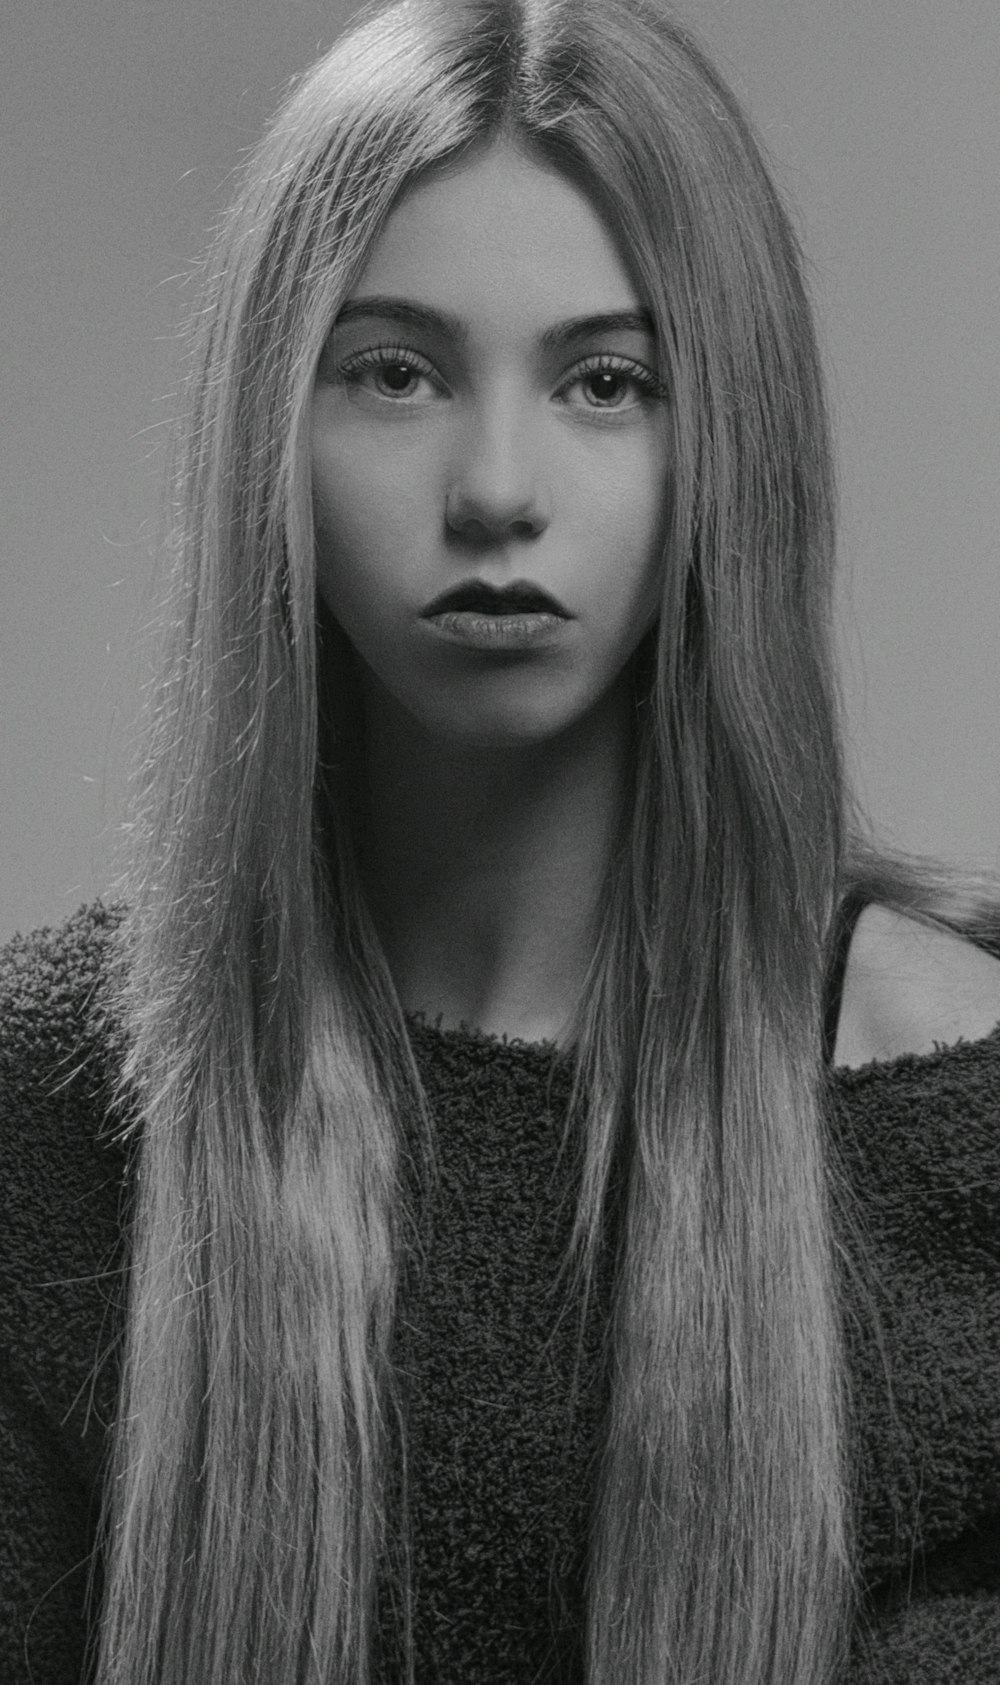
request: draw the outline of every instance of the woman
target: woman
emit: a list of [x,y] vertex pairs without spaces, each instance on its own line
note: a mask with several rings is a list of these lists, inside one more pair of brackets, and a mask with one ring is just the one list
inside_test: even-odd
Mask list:
[[[90,1605],[100,1685],[418,1679],[811,1685],[834,1680],[995,1678],[1000,1584],[986,1552],[1000,1469],[983,1348],[998,1299],[983,1200],[997,1185],[998,903],[850,846],[829,646],[832,498],[827,418],[796,243],[743,114],[687,34],[644,0],[404,0],[361,21],[297,87],[253,158],[206,275],[177,488],[170,634],[154,696],[125,917],[98,912],[7,957],[20,1036],[12,1079],[33,1122],[14,1139],[10,1420],[24,1528],[7,1553],[21,1568],[46,1514],[50,1544],[11,1628],[21,1655],[60,1655],[53,1610],[79,1623],[81,1561],[105,1502]],[[75,1350],[121,1353],[121,1383],[89,1377],[104,1405],[71,1518],[58,1511],[56,1463],[81,1427],[50,1404],[73,1371],[41,1279],[73,1275],[52,1231],[88,1198],[108,1317],[71,1328]],[[93,1154],[114,1086],[127,1163]],[[83,1160],[55,1193],[45,1154],[69,1141]]]

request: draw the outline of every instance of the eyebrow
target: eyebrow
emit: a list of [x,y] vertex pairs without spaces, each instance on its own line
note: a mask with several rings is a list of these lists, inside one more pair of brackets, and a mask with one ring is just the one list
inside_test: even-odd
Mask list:
[[[377,316],[400,326],[451,338],[460,344],[465,344],[469,337],[467,325],[458,317],[415,302],[386,295],[372,295],[347,302],[336,317],[334,328],[342,327],[357,319]],[[584,315],[567,319],[544,330],[540,337],[540,347],[545,352],[553,352],[600,334],[633,331],[655,339],[655,325],[650,311],[630,309]]]

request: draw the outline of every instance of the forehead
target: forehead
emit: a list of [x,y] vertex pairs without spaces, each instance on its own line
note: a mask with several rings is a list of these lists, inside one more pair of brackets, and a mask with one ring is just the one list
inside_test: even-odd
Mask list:
[[463,163],[425,177],[406,194],[392,212],[353,292],[402,295],[479,323],[527,333],[559,318],[640,307],[641,302],[613,233],[584,190],[555,170],[500,142]]

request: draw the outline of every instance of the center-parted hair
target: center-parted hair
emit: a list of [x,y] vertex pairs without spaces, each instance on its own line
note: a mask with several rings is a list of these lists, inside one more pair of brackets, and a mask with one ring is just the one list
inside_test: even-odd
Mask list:
[[390,1451],[405,1468],[405,1430],[392,1341],[399,1276],[420,1221],[404,1192],[401,1119],[422,1116],[431,1177],[434,1137],[398,1001],[360,888],[350,770],[357,734],[349,650],[317,613],[308,439],[314,370],[331,326],[399,196],[426,173],[500,138],[584,187],[612,230],[655,326],[669,406],[671,511],[663,558],[661,616],[638,667],[631,798],[605,886],[600,935],[578,1017],[576,1085],[566,1133],[581,1192],[566,1278],[588,1291],[612,1199],[620,1235],[607,1349],[610,1396],[587,1560],[587,1662],[590,1685],[819,1685],[835,1676],[851,1607],[845,1407],[820,1072],[823,947],[842,867],[845,808],[829,632],[833,518],[829,437],[815,340],[796,239],[745,116],[690,36],[651,0],[405,0],[366,14],[296,86],[252,158],[205,266],[176,458],[168,613],[135,805],[120,995],[132,1043],[125,1082],[138,1146],[122,1394],[106,1498],[106,1591],[100,1627],[99,1685],[368,1685],[378,1565],[392,1558],[406,1628],[406,1543],[386,1490]]

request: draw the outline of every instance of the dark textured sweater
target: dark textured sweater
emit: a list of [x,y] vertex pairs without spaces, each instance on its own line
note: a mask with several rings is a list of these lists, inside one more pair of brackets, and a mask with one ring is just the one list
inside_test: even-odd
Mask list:
[[[410,1426],[418,1671],[421,1685],[523,1685],[549,1679],[577,1683],[587,1497],[600,1419],[599,1387],[587,1387],[574,1417],[566,1409],[573,1329],[549,1289],[569,1231],[565,1168],[557,1158],[571,1067],[549,1048],[412,1022],[413,1042],[435,1121],[442,1175],[429,1252],[407,1306],[410,1372],[416,1377]],[[852,1389],[858,1405],[860,1567],[869,1593],[846,1685],[998,1685],[1000,1674],[1000,1030],[982,1040],[832,1075],[828,1115],[868,1232],[884,1349],[881,1357],[864,1318],[847,1316]],[[0,954],[0,1516],[0,1685],[76,1685],[81,1678],[88,1557],[94,1542],[102,1458],[115,1405],[115,1350],[122,1295],[125,1152],[107,1138],[108,1105],[121,1047],[92,1007],[105,971],[113,914],[92,907],[56,931],[16,939]],[[886,1399],[885,1366],[892,1377],[892,1413]]]

